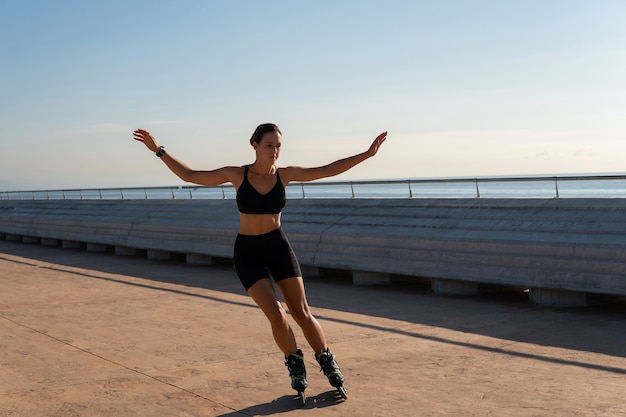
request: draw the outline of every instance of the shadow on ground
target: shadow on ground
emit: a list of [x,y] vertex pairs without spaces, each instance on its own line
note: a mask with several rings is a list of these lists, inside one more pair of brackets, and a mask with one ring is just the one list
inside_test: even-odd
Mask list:
[[278,398],[270,403],[260,404],[243,409],[230,412],[226,414],[222,414],[217,417],[263,416],[267,416],[290,412],[297,408],[308,410],[323,408],[339,404],[345,401],[336,391],[328,391],[312,397],[308,397],[305,405],[301,406],[298,401],[296,396],[285,396]]

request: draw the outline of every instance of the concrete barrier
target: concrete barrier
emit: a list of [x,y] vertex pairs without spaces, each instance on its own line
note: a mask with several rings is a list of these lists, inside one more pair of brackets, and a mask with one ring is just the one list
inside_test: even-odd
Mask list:
[[[487,285],[510,286],[528,289],[533,303],[550,306],[585,305],[595,301],[600,295],[626,296],[626,199],[316,199],[312,200],[290,200],[283,215],[283,225],[305,270],[312,274],[319,268],[350,270],[355,284],[388,284],[396,277],[430,278],[433,291],[439,294],[469,294],[478,292]],[[10,240],[20,236],[23,241],[60,242],[66,247],[82,243],[92,250],[103,251],[107,245],[119,254],[134,254],[136,249],[145,250],[151,259],[163,259],[174,253],[184,254],[190,262],[209,262],[216,258],[230,258],[238,224],[238,216],[234,200],[58,200],[8,201],[0,201],[0,235]]]

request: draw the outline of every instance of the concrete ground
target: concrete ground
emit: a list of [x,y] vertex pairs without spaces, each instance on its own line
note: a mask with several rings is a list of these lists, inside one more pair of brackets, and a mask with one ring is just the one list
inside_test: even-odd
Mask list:
[[[328,277],[307,279],[307,293],[312,309],[326,331],[331,346],[345,374],[349,400],[339,400],[315,364],[310,347],[303,345],[309,372],[308,404],[300,408],[291,389],[283,358],[272,339],[266,319],[245,294],[230,266],[193,266],[171,261],[149,261],[141,257],[127,257],[0,240],[0,417],[152,416],[381,416],[626,416],[626,304],[619,304],[578,309],[544,309],[533,306],[522,292],[466,297],[438,297],[423,288],[409,286],[355,287],[344,279]],[[305,340],[296,328],[298,340]]]

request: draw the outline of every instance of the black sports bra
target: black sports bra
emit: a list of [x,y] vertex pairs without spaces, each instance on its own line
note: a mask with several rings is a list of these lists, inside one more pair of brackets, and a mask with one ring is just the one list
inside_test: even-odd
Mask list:
[[276,173],[277,180],[275,185],[267,194],[260,194],[251,184],[248,180],[248,172],[249,166],[245,166],[244,171],[244,176],[243,181],[237,190],[236,199],[239,212],[246,214],[279,214],[286,204],[286,197],[285,190],[277,170]]

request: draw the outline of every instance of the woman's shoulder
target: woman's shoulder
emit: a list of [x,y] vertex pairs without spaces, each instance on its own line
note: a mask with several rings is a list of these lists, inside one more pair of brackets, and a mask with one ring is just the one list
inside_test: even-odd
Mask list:
[[295,176],[305,168],[300,167],[296,166],[288,166],[286,167],[281,167],[277,168],[278,171],[282,181],[287,183],[293,180]]
[[244,171],[244,166],[225,166],[214,170],[216,171],[213,172],[218,172],[222,174],[223,175],[230,177],[234,175],[234,176],[241,175]]
[[243,180],[245,166],[226,166],[216,169],[223,177],[227,178],[229,182],[236,186],[240,184]]

